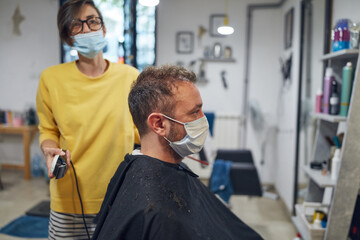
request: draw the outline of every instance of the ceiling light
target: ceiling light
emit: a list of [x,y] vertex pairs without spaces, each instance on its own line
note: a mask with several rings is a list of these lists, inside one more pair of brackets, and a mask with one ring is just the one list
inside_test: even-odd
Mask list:
[[218,33],[222,34],[223,35],[230,35],[234,33],[234,31],[233,27],[229,26],[222,26],[217,29]]
[[224,19],[223,26],[221,26],[217,28],[217,32],[222,35],[230,35],[234,33],[234,28],[230,26],[229,26],[228,9],[228,0],[226,0],[225,3],[225,14]]
[[139,2],[141,5],[149,7],[156,6],[159,4],[159,0],[139,0]]
[[224,25],[217,28],[218,33],[224,35],[230,35],[234,33],[234,28],[228,25],[228,18],[229,17],[225,16],[224,21]]

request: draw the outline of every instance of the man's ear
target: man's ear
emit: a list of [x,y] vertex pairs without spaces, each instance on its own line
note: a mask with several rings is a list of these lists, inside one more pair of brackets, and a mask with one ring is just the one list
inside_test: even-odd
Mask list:
[[164,117],[159,113],[152,113],[148,116],[147,123],[149,128],[158,135],[161,136],[165,136],[166,134],[166,129],[169,128],[165,126],[167,125],[166,121],[162,121],[164,120]]

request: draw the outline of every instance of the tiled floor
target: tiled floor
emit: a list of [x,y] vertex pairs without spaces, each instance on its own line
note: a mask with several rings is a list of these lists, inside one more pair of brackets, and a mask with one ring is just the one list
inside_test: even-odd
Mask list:
[[[24,176],[22,171],[17,170],[1,169],[1,179],[4,186],[4,190],[0,190],[0,227],[2,227],[11,221],[24,214],[28,210],[43,200],[49,199],[49,194],[48,185],[46,182],[45,178],[33,178],[29,181],[24,180]],[[21,238],[11,237],[7,235],[0,234],[0,240],[21,240],[26,238]]]
[[[296,231],[291,221],[290,217],[281,200],[274,200],[266,198],[259,198],[255,197],[251,198],[242,196],[232,196],[231,201],[232,209],[237,216],[263,236],[267,240],[291,240],[295,237]],[[41,201],[49,199],[48,185],[44,178],[34,178],[29,181],[24,181],[22,171],[15,170],[1,169],[1,178],[5,188],[4,190],[0,191],[0,227],[6,225],[7,223],[23,214],[32,207]],[[19,240],[25,238],[19,238],[11,237],[6,235],[0,234],[0,240]]]
[[296,230],[292,223],[290,217],[285,208],[284,204],[279,200],[275,200],[267,198],[261,198],[255,197],[251,198],[242,196],[234,196],[231,200],[233,206],[232,211],[241,219],[255,230],[267,240],[293,240],[296,234]]

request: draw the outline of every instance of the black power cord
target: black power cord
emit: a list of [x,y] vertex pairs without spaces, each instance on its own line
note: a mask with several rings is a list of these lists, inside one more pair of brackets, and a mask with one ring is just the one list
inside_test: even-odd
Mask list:
[[84,224],[87,234],[89,240],[90,240],[90,234],[89,234],[85,219],[83,207],[83,205],[80,192],[79,189],[77,178],[76,172],[73,164],[71,160],[70,162],[74,172],[75,179],[77,190],[77,191],[79,198],[81,207],[82,215],[83,220]]

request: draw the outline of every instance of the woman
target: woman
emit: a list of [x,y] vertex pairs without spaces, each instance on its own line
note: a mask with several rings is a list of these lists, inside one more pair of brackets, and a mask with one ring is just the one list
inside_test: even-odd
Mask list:
[[[83,239],[91,236],[95,228],[93,219],[100,209],[109,181],[126,153],[131,152],[135,142],[139,144],[139,138],[128,108],[127,99],[131,84],[138,77],[138,72],[135,68],[125,65],[112,63],[104,59],[102,51],[106,44],[104,38],[106,31],[101,14],[94,4],[92,0],[69,0],[58,11],[58,25],[60,37],[62,41],[74,47],[78,52],[79,60],[50,67],[42,72],[36,97],[40,135],[40,146],[46,158],[50,183],[50,189],[51,207],[49,229],[49,239]],[[55,155],[63,155],[67,160],[67,172],[63,178],[55,179],[50,169]],[[66,152],[61,151],[66,148]]]

